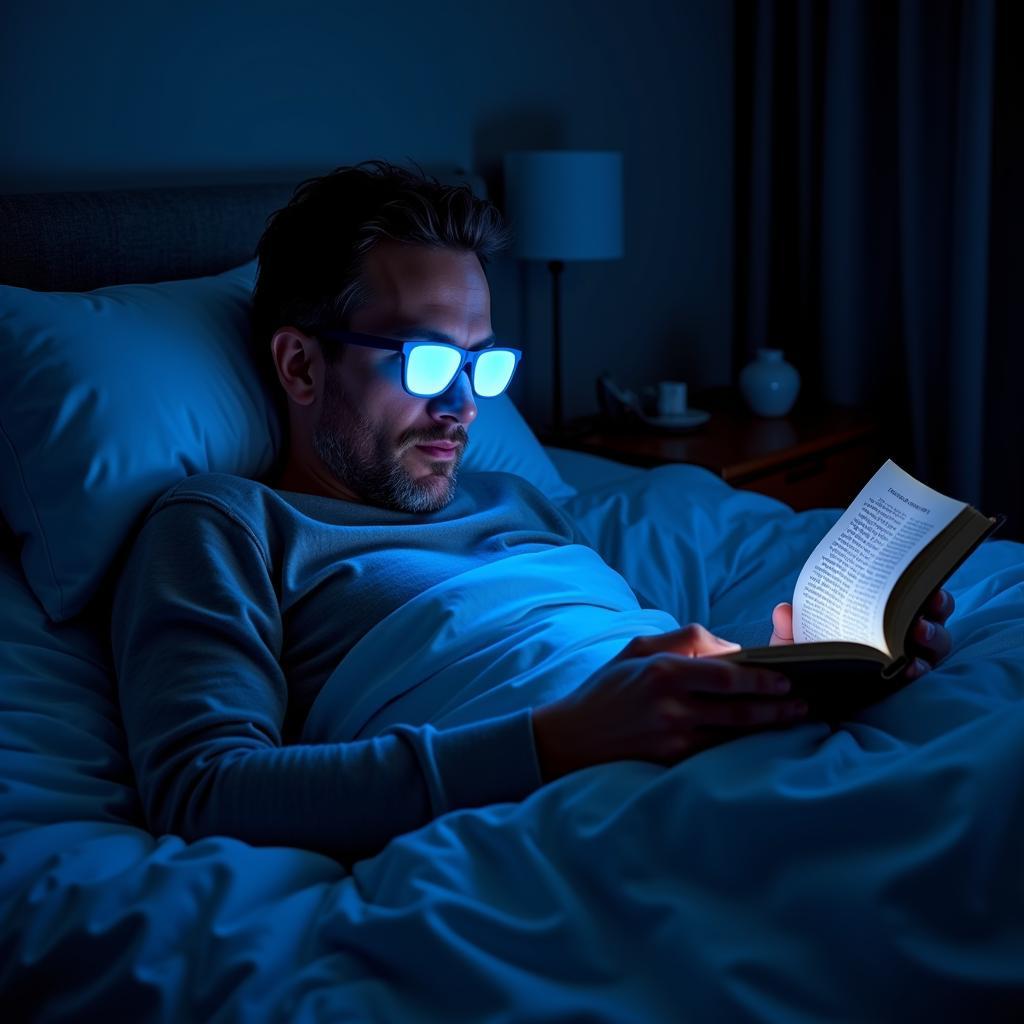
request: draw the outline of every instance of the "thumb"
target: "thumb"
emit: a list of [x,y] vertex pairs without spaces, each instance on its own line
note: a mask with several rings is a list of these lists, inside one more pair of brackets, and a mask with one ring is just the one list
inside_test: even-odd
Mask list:
[[787,602],[781,602],[775,606],[772,613],[773,631],[773,639],[790,643],[793,639],[793,622],[792,605]]

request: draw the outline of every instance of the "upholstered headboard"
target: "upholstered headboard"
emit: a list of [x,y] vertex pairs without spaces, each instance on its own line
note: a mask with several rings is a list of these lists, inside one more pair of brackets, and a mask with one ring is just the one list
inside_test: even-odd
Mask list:
[[287,204],[297,183],[244,184],[0,195],[0,283],[41,290],[84,291],[109,285],[153,282],[214,274],[246,262],[255,256],[255,248],[270,213]]
[[[290,180],[255,183],[0,195],[0,283],[46,291],[85,291],[109,285],[156,282],[215,274],[251,260],[270,213],[286,205],[298,184],[316,172]],[[488,195],[484,179],[452,164],[425,165],[424,172],[447,184],[468,184],[478,197]]]

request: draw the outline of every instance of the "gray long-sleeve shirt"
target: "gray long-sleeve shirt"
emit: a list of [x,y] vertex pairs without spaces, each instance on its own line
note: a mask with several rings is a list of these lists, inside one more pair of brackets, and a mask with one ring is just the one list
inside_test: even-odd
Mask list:
[[349,862],[377,852],[390,839],[452,809],[523,798],[541,784],[529,709],[451,730],[398,724],[369,740],[308,746],[295,741],[316,694],[347,651],[377,622],[428,587],[482,563],[549,546],[586,542],[573,521],[526,481],[506,473],[462,474],[452,503],[436,513],[412,514],[288,491],[227,474],[198,474],[172,487],[151,507],[125,563],[113,597],[112,648],[131,760],[151,829],[192,838],[223,834],[258,845],[293,845],[315,849]]

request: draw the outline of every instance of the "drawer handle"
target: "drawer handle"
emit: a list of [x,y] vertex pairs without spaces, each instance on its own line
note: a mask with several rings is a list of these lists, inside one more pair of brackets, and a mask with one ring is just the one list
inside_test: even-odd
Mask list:
[[787,484],[794,484],[820,474],[825,470],[825,462],[821,459],[816,459],[797,467],[787,472],[785,479]]

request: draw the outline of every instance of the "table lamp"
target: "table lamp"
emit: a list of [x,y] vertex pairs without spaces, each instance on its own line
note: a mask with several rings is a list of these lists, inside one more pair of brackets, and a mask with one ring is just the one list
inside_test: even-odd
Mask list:
[[546,261],[552,278],[552,372],[553,384],[552,425],[554,434],[563,430],[560,277],[566,261],[619,259],[623,254],[622,153],[607,151],[538,150],[509,152],[504,159],[506,216],[515,235],[513,253],[519,259]]

